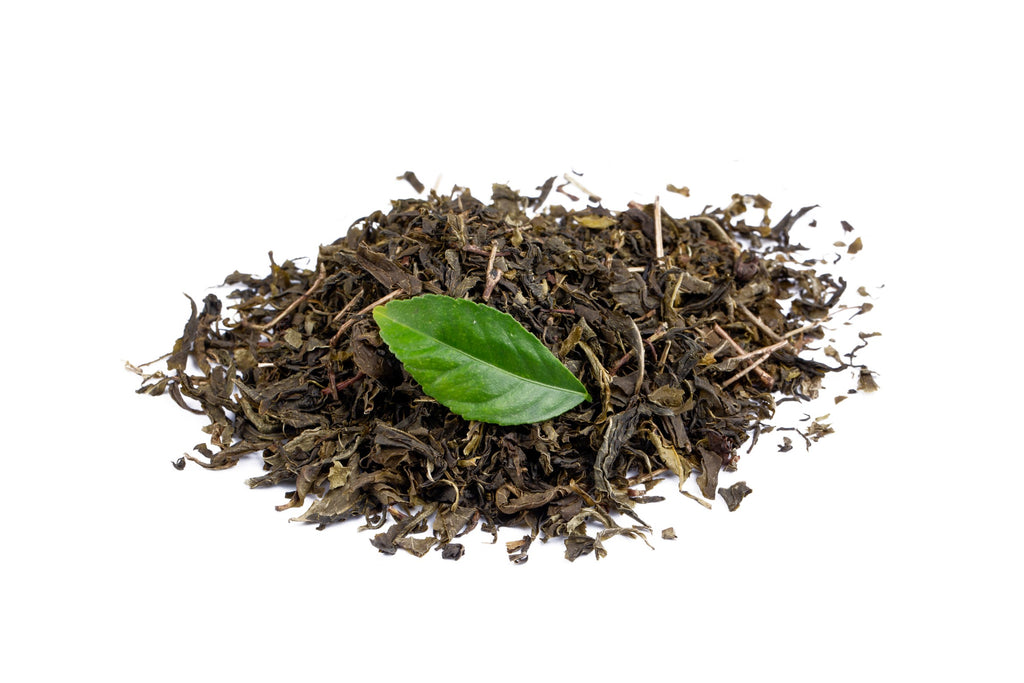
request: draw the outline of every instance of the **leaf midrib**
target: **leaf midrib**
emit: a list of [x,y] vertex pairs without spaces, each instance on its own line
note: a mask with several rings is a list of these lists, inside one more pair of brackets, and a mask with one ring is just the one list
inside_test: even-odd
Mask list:
[[556,385],[546,384],[530,378],[509,371],[486,360],[473,355],[434,336],[422,332],[422,331],[410,326],[391,317],[387,316],[391,322],[404,328],[414,333],[432,340],[444,347],[450,349],[463,356],[474,360],[482,364],[492,368],[508,376],[516,378],[524,382],[574,396],[587,396],[584,392],[567,389]]

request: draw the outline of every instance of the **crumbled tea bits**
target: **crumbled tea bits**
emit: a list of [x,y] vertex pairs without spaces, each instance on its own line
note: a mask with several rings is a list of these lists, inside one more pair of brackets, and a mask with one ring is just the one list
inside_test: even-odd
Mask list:
[[528,552],[532,542],[532,537],[523,535],[522,539],[505,543],[509,560],[514,564],[522,564],[528,561]]
[[[253,487],[286,486],[282,510],[294,509],[293,519],[323,527],[353,519],[362,519],[378,552],[461,558],[466,548],[455,540],[479,528],[496,536],[506,526],[530,532],[507,546],[509,561],[522,564],[534,539],[564,541],[566,559],[606,555],[605,542],[616,535],[646,541],[653,529],[642,521],[642,506],[664,498],[648,494],[658,481],[675,478],[681,493],[710,508],[717,495],[733,511],[750,491],[743,481],[720,489],[718,480],[739,467],[739,449],[767,431],[778,402],[813,399],[828,373],[857,369],[860,392],[877,389],[871,372],[853,360],[873,332],[847,353],[829,345],[820,361],[812,357],[835,314],[853,308],[839,305],[848,283],[805,259],[791,233],[814,205],[788,212],[777,223],[768,218],[772,202],[757,194],[736,194],[725,207],[676,218],[658,200],[611,210],[574,175],[548,178],[532,198],[495,184],[487,201],[460,187],[445,195],[425,188],[410,171],[401,177],[422,197],[402,199],[355,222],[346,234],[320,248],[315,262],[273,259],[263,276],[234,272],[226,278],[228,307],[214,293],[189,304],[190,314],[161,371],[128,366],[143,379],[139,394],[168,395],[183,409],[206,416],[208,440],[184,458],[210,469],[230,468],[250,453],[262,458],[263,473],[247,482]],[[509,347],[516,358],[432,398],[424,388],[433,380],[413,366],[420,345],[460,337],[462,331],[497,313],[523,338]],[[500,410],[460,415],[452,406],[484,400],[474,389],[483,381],[493,396],[521,367],[528,369],[517,380],[539,381],[552,390],[536,395],[553,406],[520,423]],[[381,332],[401,311],[419,335],[395,354]],[[442,330],[416,317],[442,300],[459,315],[441,316]],[[544,206],[553,191],[572,198],[569,189],[592,205],[578,208]],[[804,432],[788,426],[809,445],[832,429],[818,419]],[[463,368],[456,352],[424,363],[442,363],[456,377]],[[578,398],[555,405],[558,393],[574,392]],[[692,478],[700,496],[682,489]],[[793,448],[787,435],[779,451]]]
[[459,560],[465,554],[465,546],[459,543],[450,543],[445,545],[441,548],[442,554],[442,558],[448,560]]
[[734,511],[738,509],[743,499],[752,492],[744,481],[740,481],[727,488],[720,488],[718,492],[726,503],[729,511]]
[[682,495],[696,502],[706,509],[712,509],[712,505],[710,502],[687,491],[682,491]]
[[877,390],[878,386],[874,379],[872,371],[862,367],[859,372],[857,388],[859,391],[872,392]]
[[417,193],[421,193],[425,190],[425,186],[423,184],[417,177],[415,173],[411,171],[407,171],[406,173],[396,179],[407,181]]

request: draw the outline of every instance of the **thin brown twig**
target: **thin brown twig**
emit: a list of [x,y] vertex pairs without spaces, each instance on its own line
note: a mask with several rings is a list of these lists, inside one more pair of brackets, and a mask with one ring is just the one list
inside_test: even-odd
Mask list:
[[363,296],[363,292],[360,291],[355,294],[335,316],[331,319],[331,325],[342,319],[345,315]]
[[338,342],[342,336],[356,321],[358,317],[370,311],[374,308],[387,302],[403,293],[403,289],[399,288],[391,292],[363,308],[347,320],[342,325],[331,339],[328,346],[334,347]]
[[706,223],[711,229],[710,231],[718,241],[722,242],[730,246],[735,255],[741,254],[742,249],[718,222],[710,216],[701,215],[691,217],[690,220],[694,220]]
[[760,348],[754,351],[742,354],[742,355],[729,357],[729,360],[738,361],[757,357],[762,355],[769,354],[778,349],[789,344],[789,340],[780,340],[780,341],[769,346]]
[[795,336],[811,330],[827,322],[831,318],[827,318],[824,320],[806,325],[782,335],[782,339],[789,339]]
[[[633,357],[635,352],[634,349],[630,349],[617,361],[609,372],[609,375],[614,376],[621,368],[621,367]],[[654,332],[644,341],[648,343],[655,341],[666,335],[668,330],[667,325],[663,324],[659,329]]]
[[384,304],[402,294],[405,290],[399,288],[391,292],[368,305],[356,313],[357,316],[370,312],[372,309]]
[[783,338],[773,330],[761,319],[744,305],[742,303],[734,302],[737,307],[745,315],[760,329],[777,341]]
[[322,394],[326,394],[331,393],[337,400],[337,392],[345,389],[366,376],[364,372],[360,370],[353,376],[341,382],[327,387],[322,390]]
[[331,339],[329,343],[330,348],[336,346],[342,336],[355,322],[356,318],[352,317],[345,321]]
[[[756,369],[758,376],[764,383],[770,387],[774,382],[773,377],[763,370],[756,367],[768,356],[766,356],[759,361],[754,363],[742,372],[740,376],[744,375],[751,370]],[[715,322],[713,328],[718,335],[729,343],[736,352],[740,354],[745,354],[746,352],[741,346],[732,339],[730,335]]]
[[126,367],[133,372],[141,376],[144,374],[140,369],[148,366],[165,359],[173,355],[173,352],[169,352],[157,358],[147,362],[136,365],[134,365],[126,361]]
[[[757,371],[760,376],[765,375],[764,371],[758,367],[762,363],[767,360],[770,354],[766,354],[724,382],[723,381],[722,388],[727,387],[752,371]],[[770,385],[773,384],[773,380],[769,374],[767,383]]]
[[331,393],[333,398],[335,401],[339,400],[338,392],[336,384],[336,375],[333,368],[333,361],[328,360],[327,364],[328,380],[328,387],[323,390],[323,393]]
[[[758,367],[767,360],[773,351],[790,344],[789,338],[818,327],[822,322],[816,322],[791,331],[785,335],[776,343],[739,356],[731,357],[732,360],[742,361],[759,356],[755,361],[723,383],[721,387],[725,388],[738,380],[750,372],[756,370],[761,378],[767,377],[767,383],[771,386],[774,382],[773,378]],[[739,348],[716,323],[716,332],[725,336],[739,350]]]
[[563,176],[565,180],[573,185],[583,193],[587,195],[589,201],[596,203],[600,202],[601,198],[586,188],[577,180],[567,173],[566,172]]
[[664,258],[664,252],[662,226],[660,200],[660,196],[656,196],[654,203],[654,227],[655,255],[657,260],[660,261]]
[[497,252],[497,244],[492,242],[487,267],[485,281],[485,285],[482,297],[484,301],[489,300],[494,288],[500,279],[502,274],[501,269],[494,269],[494,263]]
[[312,293],[322,285],[326,278],[326,271],[323,263],[321,262],[318,276],[312,285],[307,291],[294,301],[269,323],[257,327],[260,331],[265,331],[275,326],[288,315],[311,296]]

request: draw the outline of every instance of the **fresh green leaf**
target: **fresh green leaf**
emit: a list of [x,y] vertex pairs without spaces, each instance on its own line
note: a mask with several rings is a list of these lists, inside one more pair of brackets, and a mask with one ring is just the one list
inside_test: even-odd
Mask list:
[[425,392],[456,413],[467,419],[506,425],[540,422],[558,415],[590,398],[584,386],[540,341],[510,316],[493,308],[466,300],[429,294],[393,302],[372,310],[382,338]]

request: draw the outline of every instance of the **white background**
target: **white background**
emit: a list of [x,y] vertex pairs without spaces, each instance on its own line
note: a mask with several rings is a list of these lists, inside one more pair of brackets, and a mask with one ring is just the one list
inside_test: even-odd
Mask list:
[[[4,244],[2,540],[0,675],[4,680],[369,680],[784,680],[788,681],[1021,680],[1022,593],[1019,305],[1021,134],[1019,20],[1004,3],[375,3],[206,2],[3,2],[0,8],[0,223]],[[311,256],[355,220],[410,190],[394,177],[411,168],[429,185],[468,185],[484,198],[495,180],[532,192],[546,177],[575,169],[611,209],[660,194],[674,215],[726,202],[733,192],[763,193],[783,211],[814,203],[823,244],[842,238],[839,219],[853,223],[866,249],[849,262],[853,284],[871,287],[877,305],[862,327],[884,332],[861,357],[877,371],[881,392],[822,407],[838,432],[811,448],[778,453],[771,439],[743,459],[738,475],[755,489],[739,511],[706,510],[666,488],[669,500],[643,512],[658,529],[674,525],[679,541],[609,541],[606,560],[563,561],[561,543],[535,547],[528,565],[512,566],[486,535],[470,536],[463,561],[379,555],[353,523],[318,532],[274,511],[283,491],[249,491],[242,483],[258,462],[220,473],[168,464],[203,438],[200,421],[164,401],[139,396],[123,361],[146,361],[167,351],[189,313],[184,291],[198,298],[234,269],[265,273],[267,250],[281,258]],[[690,186],[692,198],[666,197],[665,183]]]

